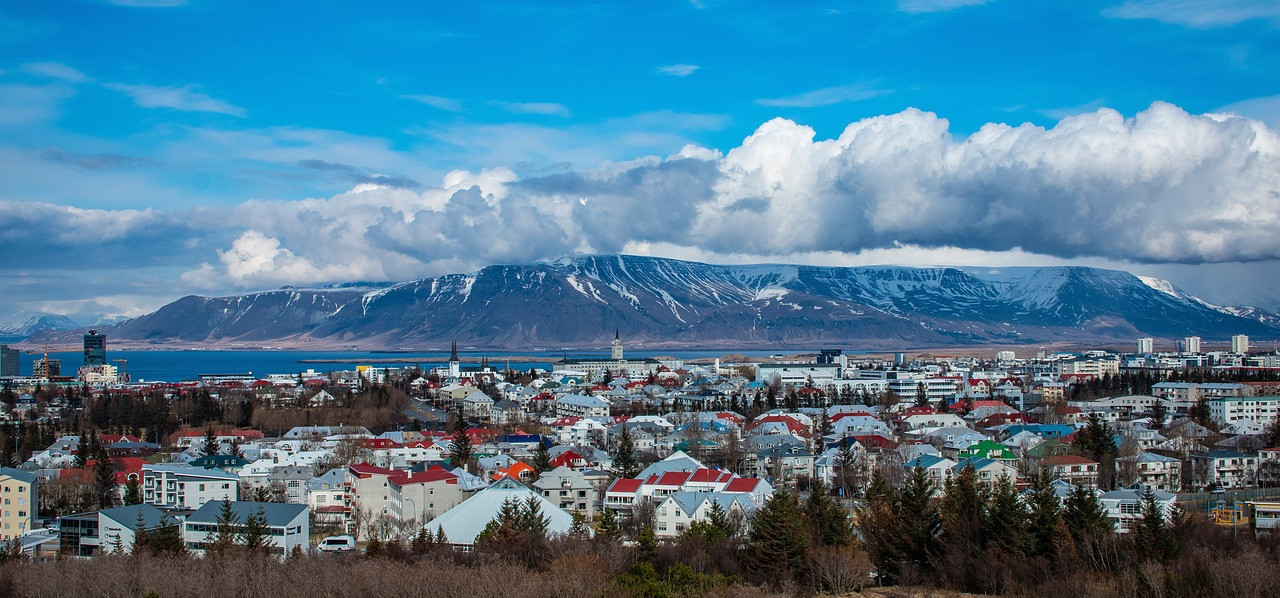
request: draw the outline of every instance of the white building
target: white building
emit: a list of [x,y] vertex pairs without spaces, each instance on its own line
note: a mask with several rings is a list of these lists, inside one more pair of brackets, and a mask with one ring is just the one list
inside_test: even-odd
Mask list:
[[655,535],[659,537],[677,537],[683,534],[693,522],[708,522],[714,505],[718,505],[730,521],[738,521],[745,525],[755,511],[755,505],[748,495],[741,493],[709,492],[692,492],[682,491],[667,496],[657,504],[655,516]]
[[1201,337],[1197,336],[1189,336],[1184,339],[1183,344],[1183,352],[1189,354],[1197,354],[1201,352]]
[[1148,355],[1154,353],[1154,339],[1150,337],[1145,337],[1137,339],[1137,349],[1136,353],[1140,355]]
[[568,394],[556,400],[555,405],[557,417],[577,416],[584,417],[606,417],[610,415],[610,402],[597,397],[574,394]]
[[[310,530],[309,511],[306,505],[282,503],[269,503],[232,501],[230,506],[237,525],[235,531],[241,535],[244,531],[244,526],[249,517],[261,514],[267,526],[266,543],[269,553],[280,558],[287,557],[296,548],[308,552]],[[221,501],[214,501],[206,504],[186,517],[183,526],[183,538],[188,550],[202,556],[217,535],[218,519],[223,505]]]
[[1240,397],[1216,397],[1208,400],[1211,419],[1223,425],[1230,425],[1241,420],[1247,419],[1263,425],[1268,425],[1274,421],[1280,408],[1280,396],[1252,397]]
[[187,465],[163,464],[148,464],[143,466],[142,493],[143,502],[165,508],[198,509],[209,502],[220,502],[224,500],[237,500],[240,478],[235,474],[218,469],[207,469],[194,467]]
[[[1144,491],[1133,488],[1103,492],[1098,499],[1106,515],[1114,526],[1117,533],[1128,533],[1133,523],[1141,518],[1141,507],[1143,500]],[[1165,518],[1169,517],[1176,502],[1176,495],[1158,490],[1152,490],[1156,502]]]
[[1235,335],[1231,337],[1231,353],[1244,355],[1249,353],[1249,337],[1246,335]]

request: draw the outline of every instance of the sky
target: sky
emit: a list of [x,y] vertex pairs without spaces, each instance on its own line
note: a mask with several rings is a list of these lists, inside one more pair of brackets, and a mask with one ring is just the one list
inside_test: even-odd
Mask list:
[[629,253],[724,263],[1101,266],[1159,277],[1214,303],[1280,309],[1280,2],[1246,0],[1085,0],[1058,3],[1005,0],[872,0],[780,3],[715,0],[628,2],[217,2],[210,0],[0,2],[0,320],[37,312],[68,314],[86,325],[103,316],[138,316],[187,294],[216,295],[354,281],[399,281],[580,254]]

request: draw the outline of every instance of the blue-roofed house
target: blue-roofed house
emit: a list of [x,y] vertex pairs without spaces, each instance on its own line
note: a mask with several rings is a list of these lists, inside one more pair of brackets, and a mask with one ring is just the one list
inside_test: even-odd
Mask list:
[[747,494],[739,493],[711,492],[698,492],[680,491],[667,496],[656,506],[655,521],[655,535],[659,537],[677,537],[684,533],[693,521],[706,522],[715,504],[732,520],[742,522],[744,534],[746,523],[755,511],[755,505]]
[[935,495],[941,495],[943,485],[950,476],[952,471],[956,467],[957,462],[948,458],[936,455],[921,455],[905,463],[904,466],[908,468],[919,468],[924,470],[926,475],[935,485]]

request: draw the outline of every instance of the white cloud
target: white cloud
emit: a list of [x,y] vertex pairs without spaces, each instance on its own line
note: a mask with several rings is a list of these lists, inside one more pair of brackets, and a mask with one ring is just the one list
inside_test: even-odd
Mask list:
[[792,96],[755,100],[758,105],[773,107],[792,107],[807,108],[825,106],[841,103],[860,101],[886,95],[891,92],[884,90],[871,89],[861,85],[845,85],[818,89]]
[[52,62],[37,62],[22,65],[22,70],[28,73],[50,78],[62,80],[74,83],[80,83],[90,81],[89,77],[80,71],[72,67],[60,63]]
[[946,11],[968,6],[973,6],[985,4],[991,0],[898,0],[898,9],[905,12],[914,13],[939,12]]
[[494,101],[494,105],[508,112],[518,114],[534,114],[567,117],[571,115],[570,110],[566,106],[557,103],[539,102],[514,102]]
[[[799,261],[814,263],[1046,264],[1050,262],[1137,265],[1148,273],[1204,271],[1214,264],[1239,264],[1235,273],[1256,269],[1257,297],[1278,290],[1274,270],[1280,254],[1280,136],[1261,122],[1224,114],[1192,115],[1173,105],[1158,103],[1129,118],[1107,108],[1065,118],[1052,128],[988,124],[966,138],[953,135],[946,119],[916,109],[856,121],[834,139],[815,139],[815,130],[786,119],[770,120],[728,152],[688,145],[676,135],[664,142],[680,151],[534,175],[507,168],[449,172],[423,189],[365,181],[344,194],[293,201],[248,201],[229,211],[196,215],[162,212],[71,211],[7,203],[0,252],[25,259],[64,259],[108,231],[120,231],[103,259],[129,263],[120,251],[185,265],[184,285],[213,290],[373,279],[404,280],[500,263],[524,263],[576,253],[632,252],[721,261]],[[201,132],[190,143],[213,155],[234,147],[253,159],[290,164],[316,155],[294,146],[325,147],[324,167],[360,173],[396,171],[414,161],[374,140],[303,131]],[[689,127],[723,125],[711,116],[653,113],[590,129],[501,128],[488,131],[494,144],[529,145],[509,156],[598,155],[592,146],[565,152],[570,135],[616,148],[619,138],[643,137],[674,121]],[[490,142],[454,138],[465,146]]]
[[1214,111],[1236,114],[1265,122],[1271,129],[1280,130],[1280,94],[1266,97],[1253,98],[1237,102],[1222,107]]
[[672,64],[674,65],[659,66],[658,71],[662,74],[679,77],[685,77],[692,74],[701,68],[699,65],[683,64]]
[[219,113],[239,117],[246,117],[246,109],[212,97],[198,91],[196,85],[187,85],[179,87],[169,87],[146,85],[132,85],[120,83],[105,83],[104,87],[124,93],[132,98],[137,105],[144,108],[167,108],[181,111]]
[[1104,14],[1115,18],[1136,19],[1150,19],[1172,24],[1201,28],[1208,28],[1234,25],[1249,20],[1262,19],[1280,22],[1280,4],[1272,0],[1215,0],[1207,2],[1200,0],[1130,0],[1118,6],[1105,10]]
[[420,103],[442,110],[453,112],[459,112],[463,110],[461,102],[455,99],[431,95],[402,95],[400,98]]

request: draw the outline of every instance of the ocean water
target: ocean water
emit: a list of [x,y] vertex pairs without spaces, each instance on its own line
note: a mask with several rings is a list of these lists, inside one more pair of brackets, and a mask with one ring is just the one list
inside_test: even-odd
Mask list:
[[[372,365],[376,367],[405,367],[418,366],[424,369],[446,366],[449,352],[396,353],[390,352],[311,351],[260,350],[250,351],[220,350],[146,351],[112,351],[108,345],[107,362],[120,366],[115,360],[127,360],[123,367],[133,381],[161,381],[174,382],[197,379],[200,374],[233,374],[250,373],[263,378],[270,374],[296,374],[311,368],[322,373],[339,370],[352,370],[358,365]],[[515,351],[471,352],[459,351],[464,363],[487,356],[494,367],[505,367],[509,356],[512,369],[526,370],[532,367],[548,368],[548,363],[520,359],[524,357],[559,358],[565,356],[565,351]],[[719,357],[730,353],[758,357],[766,357],[779,352],[771,351],[694,350],[682,351],[636,351],[626,351],[627,358],[669,356],[684,360]],[[83,352],[50,352],[50,358],[60,360],[62,375],[74,376],[83,363]],[[31,375],[34,361],[42,358],[41,353],[21,355],[20,375]],[[608,351],[567,352],[571,358],[608,358]]]

